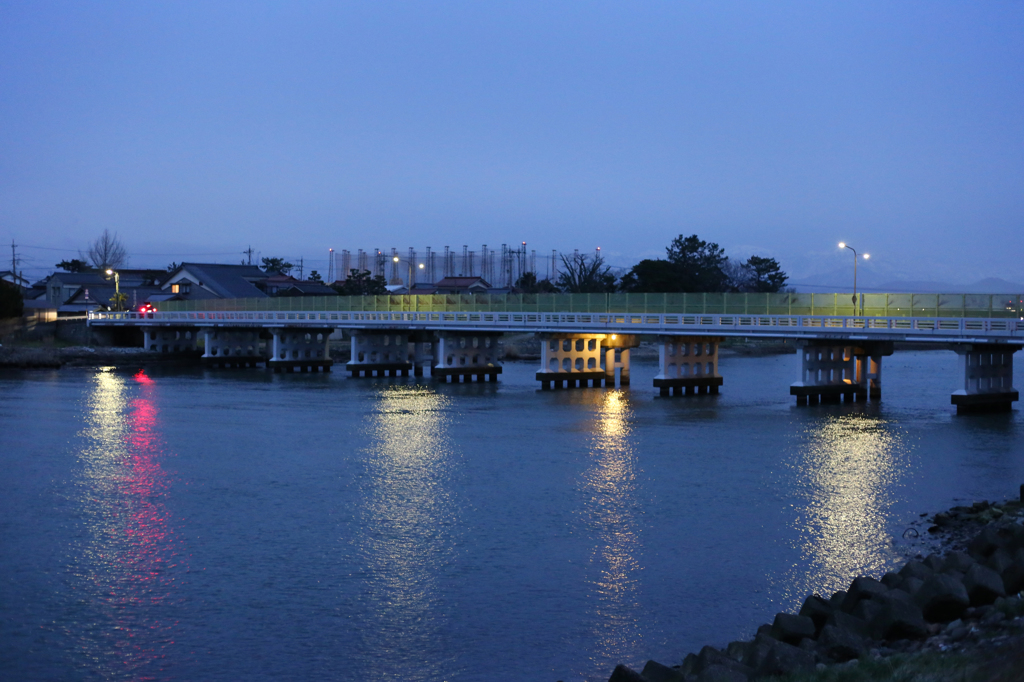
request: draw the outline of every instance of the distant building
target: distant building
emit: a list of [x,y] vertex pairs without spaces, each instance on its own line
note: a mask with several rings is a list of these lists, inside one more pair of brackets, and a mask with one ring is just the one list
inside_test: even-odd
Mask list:
[[442,294],[486,294],[492,288],[490,284],[481,277],[472,277],[456,276],[454,277],[445,277],[432,286],[435,288],[433,293]]
[[288,275],[277,274],[266,278],[261,286],[268,295],[286,297],[321,296],[336,296],[337,292],[329,286],[323,283],[297,279]]

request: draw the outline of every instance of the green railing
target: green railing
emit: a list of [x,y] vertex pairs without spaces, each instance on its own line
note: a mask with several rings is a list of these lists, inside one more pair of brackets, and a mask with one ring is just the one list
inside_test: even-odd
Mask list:
[[[541,312],[776,315],[822,315],[853,316],[857,314],[849,294],[745,293],[623,294],[518,294],[496,295],[392,295],[211,299],[192,301],[168,301],[157,305],[161,311],[279,311],[494,312]],[[875,317],[1024,318],[1024,295],[956,294],[883,294],[863,294],[862,315]]]

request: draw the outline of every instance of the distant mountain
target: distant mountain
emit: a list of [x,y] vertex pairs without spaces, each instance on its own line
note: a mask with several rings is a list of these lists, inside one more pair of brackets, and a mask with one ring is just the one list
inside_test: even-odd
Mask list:
[[[987,278],[968,284],[937,281],[907,280],[891,280],[883,281],[866,273],[866,276],[858,279],[858,291],[865,293],[975,293],[998,294],[1024,294],[1024,284],[1009,281],[999,278]],[[788,285],[800,293],[827,293],[852,291],[852,276],[848,273],[828,273],[790,281]]]

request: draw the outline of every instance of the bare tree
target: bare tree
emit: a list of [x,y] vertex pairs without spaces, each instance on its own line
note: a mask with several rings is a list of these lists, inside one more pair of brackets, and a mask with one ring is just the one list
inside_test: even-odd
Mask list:
[[561,254],[564,272],[560,274],[557,284],[562,291],[569,293],[604,293],[616,291],[616,278],[609,267],[605,266],[602,256],[579,254],[578,252],[570,256]]
[[127,252],[117,233],[111,234],[106,228],[102,235],[91,244],[83,258],[87,257],[94,267],[102,272],[108,269],[117,269],[123,266],[127,260]]

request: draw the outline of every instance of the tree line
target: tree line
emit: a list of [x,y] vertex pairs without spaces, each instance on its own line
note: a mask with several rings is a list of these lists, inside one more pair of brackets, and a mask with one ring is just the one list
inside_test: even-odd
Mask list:
[[724,250],[717,243],[703,241],[696,234],[686,237],[679,235],[666,247],[666,259],[644,259],[618,278],[600,255],[575,253],[561,256],[563,268],[556,281],[538,280],[532,273],[523,274],[516,287],[527,293],[610,293],[614,292],[643,293],[751,292],[766,293],[782,291],[789,278],[775,259],[755,255],[742,262],[734,262],[727,257]]

